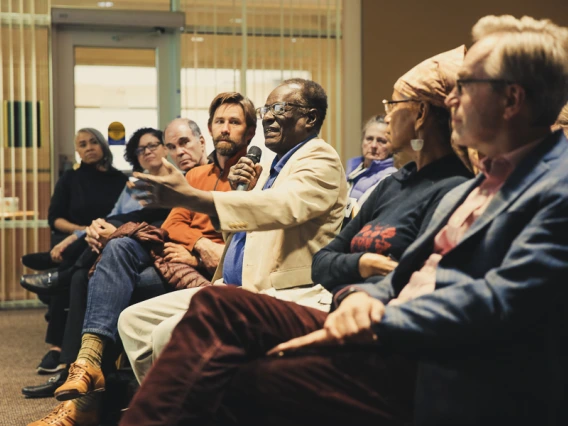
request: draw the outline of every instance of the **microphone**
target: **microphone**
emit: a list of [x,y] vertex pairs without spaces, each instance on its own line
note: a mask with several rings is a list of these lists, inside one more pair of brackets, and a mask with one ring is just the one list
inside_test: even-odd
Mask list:
[[[259,163],[262,155],[262,151],[259,147],[255,146],[251,146],[248,151],[247,155],[245,156],[248,158],[255,164]],[[236,191],[244,191],[248,190],[248,183],[246,183],[242,182],[237,185]]]

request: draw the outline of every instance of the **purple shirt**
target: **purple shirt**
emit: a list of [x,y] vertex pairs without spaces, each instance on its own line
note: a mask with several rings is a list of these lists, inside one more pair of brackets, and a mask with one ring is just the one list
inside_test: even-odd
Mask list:
[[374,160],[368,168],[364,169],[363,166],[363,157],[358,157],[349,160],[347,164],[347,179],[349,186],[349,196],[357,200],[368,190],[374,186],[384,178],[397,171],[393,164],[393,158],[391,157],[384,160]]

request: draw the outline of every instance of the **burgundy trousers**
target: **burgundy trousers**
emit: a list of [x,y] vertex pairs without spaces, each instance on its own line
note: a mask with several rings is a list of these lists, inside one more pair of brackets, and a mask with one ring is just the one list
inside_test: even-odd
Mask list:
[[172,338],[147,376],[122,419],[120,426],[230,425],[312,425],[326,422],[362,425],[402,425],[411,423],[416,363],[386,353],[377,348],[347,347],[322,348],[291,353],[280,357],[266,357],[265,353],[278,344],[322,328],[327,313],[229,286],[215,286],[203,289],[194,296],[190,308],[172,334]]

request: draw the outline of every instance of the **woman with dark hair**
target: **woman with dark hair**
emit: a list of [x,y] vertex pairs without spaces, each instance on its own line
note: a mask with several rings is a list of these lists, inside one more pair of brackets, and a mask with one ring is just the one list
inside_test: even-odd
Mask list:
[[[124,159],[133,166],[133,171],[140,172],[146,172],[153,175],[160,175],[163,169],[162,158],[167,157],[167,150],[164,145],[162,140],[163,136],[162,131],[151,128],[140,128],[133,133],[126,145],[124,155]],[[143,206],[133,197],[134,190],[125,186],[113,209],[107,216],[113,216],[128,213],[139,209]],[[79,237],[83,235],[84,230],[80,234],[74,233]]]
[[[161,169],[161,161],[152,161],[155,159],[151,157],[146,157],[146,151],[139,147],[141,142],[143,147],[148,149],[150,152],[154,152],[160,147],[164,147],[163,140],[163,132],[159,130],[151,128],[140,128],[133,133],[126,146],[124,154],[124,159],[133,166],[133,171],[140,172],[146,171],[151,174],[159,174]],[[165,157],[165,154],[159,153],[158,157]],[[145,154],[140,158],[139,158],[141,154]]]

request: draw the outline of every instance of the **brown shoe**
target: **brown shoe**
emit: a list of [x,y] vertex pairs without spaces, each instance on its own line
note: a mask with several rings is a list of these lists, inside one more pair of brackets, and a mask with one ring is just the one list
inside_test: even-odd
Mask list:
[[28,424],[28,426],[95,426],[99,425],[99,415],[97,409],[85,412],[77,410],[74,403],[71,400],[58,405],[54,410],[45,417],[35,422]]
[[55,398],[60,401],[65,401],[77,398],[93,392],[100,392],[105,390],[105,380],[100,367],[93,365],[87,361],[81,359],[70,365],[68,378],[65,383],[57,389],[54,394]]

